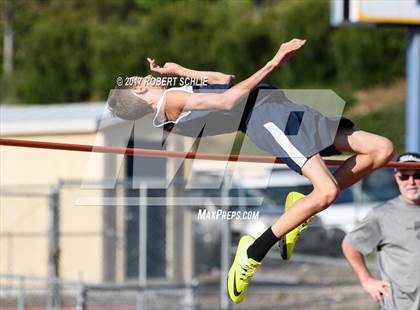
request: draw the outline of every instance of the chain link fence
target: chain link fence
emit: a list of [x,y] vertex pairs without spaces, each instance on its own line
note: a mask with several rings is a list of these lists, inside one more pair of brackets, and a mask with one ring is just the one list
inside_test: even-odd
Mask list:
[[[2,310],[21,309],[32,307],[43,309],[228,309],[236,308],[227,297],[227,275],[239,236],[250,233],[257,235],[269,226],[282,212],[282,208],[261,190],[236,186],[231,182],[225,182],[215,188],[212,175],[202,176],[202,186],[182,190],[183,196],[170,200],[162,189],[154,186],[163,180],[144,181],[138,189],[133,189],[130,182],[118,182],[113,189],[91,189],[81,195],[80,180],[63,180],[50,187],[24,186],[17,188],[2,188],[0,197],[2,201],[0,239],[3,272],[0,278],[0,299]],[[278,247],[273,247],[253,280],[245,303],[239,306],[244,309],[270,309],[282,307],[289,309],[346,309],[345,305],[356,305],[364,309],[374,309],[343,258],[328,258],[319,248],[339,247],[343,234],[327,238],[322,223],[316,223],[303,234],[297,249],[301,254],[296,254],[292,263],[281,261]],[[175,226],[168,226],[168,212],[178,211],[175,217]],[[169,230],[174,229],[172,238],[179,238],[176,243],[180,248],[171,248]]]

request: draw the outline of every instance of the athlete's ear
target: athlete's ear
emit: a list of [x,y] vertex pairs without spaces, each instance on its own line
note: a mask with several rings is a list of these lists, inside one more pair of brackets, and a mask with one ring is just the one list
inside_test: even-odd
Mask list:
[[139,86],[135,88],[134,87],[133,92],[138,95],[142,95],[146,93],[149,90],[145,87],[143,87]]

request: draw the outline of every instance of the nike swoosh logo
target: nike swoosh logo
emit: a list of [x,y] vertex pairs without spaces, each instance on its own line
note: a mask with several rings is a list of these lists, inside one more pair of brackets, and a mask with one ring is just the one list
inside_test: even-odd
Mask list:
[[239,295],[243,292],[242,291],[238,292],[236,286],[236,272],[234,272],[234,281],[233,286],[234,294],[236,297],[241,296]]

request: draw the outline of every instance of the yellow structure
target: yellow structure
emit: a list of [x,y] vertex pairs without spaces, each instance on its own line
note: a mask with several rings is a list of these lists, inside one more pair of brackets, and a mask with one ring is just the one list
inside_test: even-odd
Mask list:
[[[118,172],[120,178],[124,178],[124,155],[100,154],[28,148],[2,147],[0,149],[0,274],[17,274],[47,277],[49,253],[48,249],[50,221],[49,204],[49,194],[52,188],[62,182],[59,199],[60,213],[60,229],[59,276],[65,279],[93,282],[124,280],[124,263],[123,208],[116,208],[100,206],[79,206],[74,203],[83,195],[103,197],[105,189],[81,189],[82,180],[99,181],[109,177],[114,180]],[[126,146],[131,132],[127,125],[109,117],[104,103],[27,106],[12,106],[2,105],[0,109],[1,121],[1,137],[78,144]],[[162,137],[157,133],[153,134],[153,129],[146,126],[136,129],[149,133],[146,138],[153,142]]]

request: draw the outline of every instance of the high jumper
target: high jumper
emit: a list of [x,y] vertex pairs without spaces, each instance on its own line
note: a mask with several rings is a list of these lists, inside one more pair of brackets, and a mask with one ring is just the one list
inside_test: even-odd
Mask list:
[[[138,82],[128,86],[124,85],[113,91],[108,102],[111,112],[120,118],[133,120],[138,119],[149,113],[154,113],[153,125],[168,131],[183,135],[196,137],[242,131],[258,146],[284,161],[290,168],[308,178],[313,186],[313,191],[306,196],[296,193],[291,193],[286,200],[286,210],[258,239],[247,235],[241,238],[237,247],[236,254],[228,275],[228,287],[229,295],[233,302],[238,303],[244,299],[250,280],[260,266],[263,259],[273,245],[280,241],[281,247],[281,254],[284,259],[290,259],[295,244],[300,234],[314,215],[329,207],[338,197],[341,191],[354,184],[367,175],[386,164],[394,155],[394,147],[391,141],[385,137],[354,128],[353,122],[342,117],[332,118],[326,117],[314,109],[291,101],[280,91],[271,85],[261,84],[266,77],[280,68],[291,56],[305,45],[306,40],[294,39],[288,42],[283,43],[273,57],[260,69],[243,81],[233,85],[233,75],[216,72],[206,72],[187,69],[174,63],[167,63],[162,67],[158,66],[154,59],[148,59],[151,70],[160,74],[189,77],[199,79],[206,78],[210,85],[202,87],[192,87],[188,86],[168,88],[163,85],[152,85],[146,82],[153,77],[138,78]],[[340,153],[349,152],[355,154],[343,162],[333,173],[329,170],[322,157]]]

